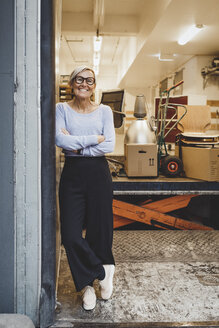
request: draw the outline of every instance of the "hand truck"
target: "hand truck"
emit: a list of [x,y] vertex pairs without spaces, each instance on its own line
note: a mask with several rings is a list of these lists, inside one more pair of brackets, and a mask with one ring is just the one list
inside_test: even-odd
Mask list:
[[[178,176],[182,173],[183,169],[183,164],[180,158],[176,156],[169,155],[168,152],[165,140],[169,134],[177,125],[181,119],[186,115],[187,109],[185,105],[172,103],[169,102],[170,94],[171,91],[183,83],[185,82],[182,80],[173,86],[163,91],[160,95],[156,124],[156,134],[158,149],[158,169],[166,176],[170,177],[174,177]],[[177,119],[177,106],[183,107],[184,111],[180,118]],[[174,113],[172,117],[167,119],[167,112],[174,109]],[[164,103],[163,101],[163,97],[166,96]],[[171,122],[173,124],[170,126]]]

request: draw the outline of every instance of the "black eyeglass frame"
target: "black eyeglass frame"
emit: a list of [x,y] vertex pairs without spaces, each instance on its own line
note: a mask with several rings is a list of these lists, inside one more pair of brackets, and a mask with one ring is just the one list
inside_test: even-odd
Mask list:
[[[82,84],[85,80],[88,86],[89,84],[90,86],[95,84],[95,78],[91,77],[83,78],[85,77],[80,76],[76,76],[74,79],[74,81],[78,84]],[[92,79],[92,83],[87,82],[89,81],[87,80]],[[81,79],[81,82],[77,82],[77,79]]]

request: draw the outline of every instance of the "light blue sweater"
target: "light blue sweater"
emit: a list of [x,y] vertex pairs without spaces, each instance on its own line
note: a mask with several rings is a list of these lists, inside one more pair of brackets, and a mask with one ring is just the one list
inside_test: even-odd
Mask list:
[[[98,108],[94,111],[86,114],[76,112],[66,103],[58,103],[56,106],[56,146],[63,148],[64,156],[83,156],[87,157],[94,156],[104,156],[104,154],[112,152],[114,150],[115,140],[115,134],[112,109],[106,105],[100,104]],[[105,139],[102,143],[98,144],[97,135],[104,135]],[[66,129],[71,134],[66,136],[61,130],[62,128]],[[81,155],[76,154],[71,150],[78,150],[81,149]]]

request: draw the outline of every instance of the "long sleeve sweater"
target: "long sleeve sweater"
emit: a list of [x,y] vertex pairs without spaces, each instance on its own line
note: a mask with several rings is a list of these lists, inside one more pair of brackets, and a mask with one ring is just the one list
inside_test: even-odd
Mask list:
[[[96,156],[104,156],[104,154],[112,152],[115,144],[115,134],[112,111],[110,107],[102,104],[99,105],[97,109],[92,112],[83,114],[75,111],[66,103],[58,103],[56,106],[56,145],[62,148],[65,156],[83,156],[87,157]],[[98,145],[98,135],[104,135],[105,140]],[[65,135],[62,131],[63,128],[69,132],[69,135]],[[81,149],[80,155],[73,152],[73,150],[78,150]]]

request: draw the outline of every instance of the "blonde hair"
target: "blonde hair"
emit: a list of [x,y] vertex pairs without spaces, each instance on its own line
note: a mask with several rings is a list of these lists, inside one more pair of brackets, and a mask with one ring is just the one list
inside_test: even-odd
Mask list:
[[96,80],[95,72],[90,67],[83,65],[81,66],[79,66],[74,69],[71,74],[69,80],[69,85],[72,86],[74,78],[81,72],[84,71],[88,70],[92,72],[94,76],[95,82]]

